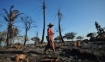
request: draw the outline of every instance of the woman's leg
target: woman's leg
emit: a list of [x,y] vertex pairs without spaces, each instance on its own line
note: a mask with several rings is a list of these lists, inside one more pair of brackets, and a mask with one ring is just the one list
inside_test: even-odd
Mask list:
[[44,51],[45,54],[48,48],[49,48],[47,44]]
[[53,36],[50,36],[50,41],[49,39],[51,47],[54,52],[55,52],[55,48],[53,38]]
[[55,52],[55,46],[53,41],[51,41],[51,46],[53,51]]

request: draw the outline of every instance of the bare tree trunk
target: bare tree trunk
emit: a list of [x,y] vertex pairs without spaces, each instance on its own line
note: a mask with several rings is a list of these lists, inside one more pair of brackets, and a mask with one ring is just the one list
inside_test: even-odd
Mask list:
[[25,46],[27,39],[27,28],[26,31],[25,38],[24,45]]
[[1,46],[1,42],[2,44],[1,36],[0,38],[0,48]]
[[6,44],[7,42],[6,46],[9,46],[9,27],[11,26],[8,25],[7,33]]
[[63,43],[64,42],[61,32],[60,22],[61,20],[60,16],[58,16],[58,26],[60,38],[60,41],[61,39]]
[[9,38],[8,33],[7,31],[7,37],[6,42],[7,44],[5,45],[9,46],[9,40],[8,42]]
[[43,27],[43,32],[41,44],[42,42],[43,44],[45,32],[45,7],[43,7],[43,18],[44,22]]

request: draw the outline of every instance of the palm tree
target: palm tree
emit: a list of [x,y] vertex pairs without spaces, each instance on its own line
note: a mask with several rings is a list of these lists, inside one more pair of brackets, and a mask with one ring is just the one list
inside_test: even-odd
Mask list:
[[13,32],[13,44],[14,42],[15,37],[19,34],[19,31],[17,27],[14,27],[12,28]]
[[6,38],[7,46],[8,46],[10,41],[8,40],[13,38],[12,35],[12,27],[14,23],[15,19],[17,19],[18,16],[24,13],[21,13],[17,10],[13,10],[14,7],[13,4],[10,8],[9,13],[6,9],[2,9],[5,11],[6,15],[7,16],[0,14],[5,20],[8,24],[7,33],[7,40]]
[[42,4],[44,5],[42,5],[43,11],[43,22],[44,20],[43,25],[43,31],[41,43],[43,43],[44,39],[45,31],[45,24],[46,26],[45,22],[46,24],[45,15],[45,11],[46,7],[45,0],[44,0]]
[[62,42],[64,42],[61,32],[61,24],[60,26],[61,19],[63,15],[60,11],[60,10],[59,8],[57,15],[58,13],[58,23],[59,35]]

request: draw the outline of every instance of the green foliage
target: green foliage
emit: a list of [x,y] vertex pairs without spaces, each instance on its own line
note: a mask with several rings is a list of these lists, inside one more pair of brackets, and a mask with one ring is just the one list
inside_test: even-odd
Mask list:
[[63,38],[70,39],[74,39],[76,34],[77,33],[71,32],[67,33],[63,36]]
[[105,41],[105,26],[103,29],[96,21],[95,24],[97,31],[98,35],[96,36],[96,40]]
[[79,36],[75,39],[79,39],[80,40],[84,38],[81,36]]
[[38,37],[34,37],[30,39],[36,42],[34,43],[39,43],[40,42],[40,38]]
[[58,36],[53,39],[55,40],[60,40],[60,36]]
[[105,33],[105,29],[100,26],[96,21],[95,24],[95,25],[98,32],[97,31],[98,35],[101,35]]
[[93,37],[95,35],[92,33],[88,33],[86,37]]

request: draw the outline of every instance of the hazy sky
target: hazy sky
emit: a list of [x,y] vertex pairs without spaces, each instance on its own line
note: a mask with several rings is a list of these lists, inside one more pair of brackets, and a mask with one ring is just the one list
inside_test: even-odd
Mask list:
[[[87,34],[88,33],[93,32],[97,32],[97,31],[94,24],[95,24],[95,20],[96,21],[103,27],[105,27],[105,0],[46,0],[46,29],[47,31],[47,26],[51,21],[55,26],[54,25],[53,29],[55,33],[55,38],[58,34],[55,32],[55,28],[57,28],[58,24],[58,19],[57,15],[58,7],[60,8],[62,15],[63,13],[63,17],[61,23],[61,24],[64,29],[63,33],[62,31],[62,35],[63,35],[68,32],[75,32],[78,34],[75,36],[84,36],[84,38]],[[43,17],[42,10],[41,5],[42,7],[42,1],[44,0],[0,0],[0,14],[5,14],[5,12],[1,9],[5,8],[9,11],[10,6],[13,5],[14,5],[14,9],[16,9],[20,11],[22,13],[24,13],[29,16],[35,21],[36,21],[37,28],[36,26],[36,28],[32,28],[29,32],[28,30],[28,35],[30,38],[35,36],[37,31],[38,31],[40,39],[42,35],[43,25]],[[0,22],[1,21],[3,22],[1,23],[1,22],[0,23],[1,24],[2,24],[2,26],[1,28],[0,26],[0,31],[2,31],[6,29],[6,25],[4,23],[6,23],[2,17],[0,16]],[[24,28],[22,28],[18,27],[20,31],[20,34],[23,35],[25,34],[25,32]],[[15,25],[19,26],[23,26],[22,23],[16,23]],[[19,18],[15,20],[20,20]],[[45,32],[45,37],[46,35],[46,30]]]

